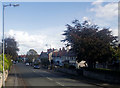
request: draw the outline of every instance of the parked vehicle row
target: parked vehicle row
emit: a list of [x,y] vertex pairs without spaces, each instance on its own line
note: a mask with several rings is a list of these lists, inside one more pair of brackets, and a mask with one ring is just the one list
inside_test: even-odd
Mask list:
[[27,66],[31,66],[29,65],[33,66],[34,69],[40,69],[40,65],[38,64],[33,64],[33,65],[30,63],[26,62],[25,65]]

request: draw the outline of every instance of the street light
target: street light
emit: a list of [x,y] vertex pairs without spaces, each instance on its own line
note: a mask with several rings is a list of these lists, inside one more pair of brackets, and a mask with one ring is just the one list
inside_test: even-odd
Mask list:
[[11,6],[16,7],[20,5],[18,4],[10,4],[6,5],[3,5],[3,87],[5,87],[4,74],[5,76],[4,71],[4,17],[5,11],[5,7]]

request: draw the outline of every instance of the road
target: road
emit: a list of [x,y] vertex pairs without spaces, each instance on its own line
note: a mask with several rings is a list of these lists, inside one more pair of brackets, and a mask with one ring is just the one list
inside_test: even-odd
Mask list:
[[70,75],[65,75],[67,74],[57,72],[49,71],[42,69],[33,69],[33,67],[31,66],[25,66],[25,64],[19,63],[18,64],[14,64],[11,70],[6,82],[6,86],[23,86],[21,87],[26,88],[28,86],[49,86],[47,87],[52,86],[50,87],[55,86],[56,88],[62,86],[60,87],[64,87],[67,88],[69,85],[69,88],[74,87],[72,88],[79,87],[87,87],[96,88],[100,88],[100,87],[90,84],[83,82],[82,80],[80,81],[73,79],[70,78]]

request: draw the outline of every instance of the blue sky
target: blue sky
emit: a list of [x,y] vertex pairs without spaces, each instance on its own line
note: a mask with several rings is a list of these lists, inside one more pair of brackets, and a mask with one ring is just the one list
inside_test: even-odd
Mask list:
[[[5,8],[5,32],[6,36],[14,36],[18,42],[19,44],[20,51],[19,54],[26,54],[27,51],[32,48],[36,50],[39,54],[42,50],[44,51],[51,46],[51,48],[59,48],[64,46],[64,44],[59,41],[64,38],[62,35],[61,35],[66,28],[65,25],[67,24],[71,24],[71,22],[75,19],[77,19],[81,21],[81,22],[84,20],[90,20],[94,23],[99,25],[101,27],[110,27],[113,32],[114,35],[117,35],[118,26],[117,7],[117,3],[107,2],[97,2],[93,1],[95,2],[19,2],[20,6],[15,8],[13,7],[9,7]],[[0,3],[0,9],[2,9],[2,3]],[[6,3],[3,4],[9,4],[10,2]],[[50,46],[45,46],[47,44]],[[1,13],[0,16],[1,17],[2,17]],[[3,21],[1,21],[0,26],[2,22]],[[15,2],[13,3],[12,1],[13,5]],[[2,30],[2,25],[1,28]]]
[[[77,3],[78,2],[72,3],[51,3],[53,2],[49,3],[44,3],[40,2],[40,3],[35,2],[33,3],[19,3],[20,5],[19,7],[13,8],[6,8],[6,13],[5,17],[6,21],[6,31],[8,31],[10,27],[11,28],[18,30],[20,29],[22,30],[26,29],[26,31],[36,29],[34,30],[38,30],[56,26],[63,26],[68,23],[72,23],[70,22],[75,19],[79,19],[83,17],[84,16],[88,16],[88,13],[92,15],[92,13],[89,13],[89,9],[88,11],[86,10],[90,8],[90,4],[92,3],[83,3],[85,2]],[[84,11],[85,10],[87,11]]]

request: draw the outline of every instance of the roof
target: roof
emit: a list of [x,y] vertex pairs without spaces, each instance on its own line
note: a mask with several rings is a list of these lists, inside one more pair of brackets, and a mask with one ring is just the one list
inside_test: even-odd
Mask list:
[[71,50],[67,52],[66,50],[60,50],[57,52],[53,52],[52,57],[59,57],[63,56],[74,57],[77,55]]
[[41,58],[48,58],[48,56],[47,52],[41,52],[40,57]]
[[68,53],[67,51],[67,56],[71,57],[75,57],[76,55],[71,49]]

